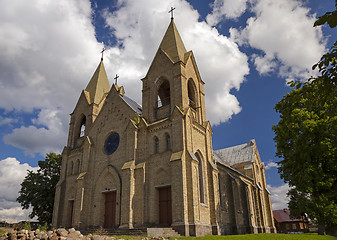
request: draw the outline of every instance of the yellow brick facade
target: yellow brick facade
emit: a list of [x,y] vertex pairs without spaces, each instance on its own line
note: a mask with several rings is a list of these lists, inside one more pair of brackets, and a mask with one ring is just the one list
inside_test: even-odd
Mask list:
[[[56,191],[53,219],[53,226],[87,228],[92,227],[139,228],[152,226],[170,226],[182,235],[229,234],[275,231],[273,220],[269,194],[266,189],[264,170],[255,145],[254,161],[251,169],[245,169],[245,164],[231,166],[215,160],[211,140],[212,131],[210,123],[206,121],[204,83],[201,79],[192,51],[187,52],[172,20],[149,69],[142,81],[142,108],[124,94],[124,88],[114,84],[110,89],[102,60],[87,87],[81,94],[70,121],[68,143],[62,154],[61,176]],[[109,205],[108,196],[114,195],[113,206]],[[112,135],[116,136],[114,140],[108,140]],[[109,153],[109,147],[113,149],[113,153]]]

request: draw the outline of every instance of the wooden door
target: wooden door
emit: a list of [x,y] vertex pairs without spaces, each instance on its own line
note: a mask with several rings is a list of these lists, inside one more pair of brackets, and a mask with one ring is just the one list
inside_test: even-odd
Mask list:
[[171,193],[171,187],[165,187],[163,188],[159,188],[159,224],[162,225],[171,225],[172,221],[172,212]]
[[111,228],[115,226],[116,206],[116,191],[111,192],[105,193],[105,207],[104,224],[104,228]]

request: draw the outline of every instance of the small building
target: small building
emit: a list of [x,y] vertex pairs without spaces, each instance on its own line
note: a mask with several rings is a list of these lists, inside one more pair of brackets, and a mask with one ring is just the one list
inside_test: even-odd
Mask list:
[[309,226],[308,221],[304,216],[299,219],[294,219],[290,217],[290,213],[289,209],[283,209],[281,210],[274,210],[273,213],[275,226],[277,230],[278,233],[302,232],[308,232],[309,230]]

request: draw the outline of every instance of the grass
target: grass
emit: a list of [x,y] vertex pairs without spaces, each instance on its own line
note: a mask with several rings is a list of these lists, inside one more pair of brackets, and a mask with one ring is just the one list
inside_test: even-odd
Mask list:
[[192,237],[181,237],[177,239],[186,240],[192,239],[195,240],[249,240],[267,240],[271,239],[282,240],[332,240],[337,239],[331,236],[323,236],[316,234],[306,233],[308,234],[268,234],[264,233],[266,234],[254,234],[238,235],[220,236],[216,236]]
[[[177,239],[182,240],[270,240],[307,240],[336,240],[336,238],[331,236],[323,236],[316,234],[309,233],[305,234],[268,234],[264,233],[266,234],[256,234],[236,235],[218,236],[212,235],[214,236],[194,237],[190,237],[168,238],[171,240]],[[117,239],[132,240],[140,240],[145,238],[147,236],[131,236],[120,235],[116,236],[112,236]],[[5,228],[0,228],[0,237],[1,237],[9,230]]]
[[[168,239],[172,240],[176,239],[181,240],[275,240],[329,240],[335,240],[337,239],[331,236],[323,236],[316,234],[306,233],[308,234],[253,234],[239,235],[217,236],[192,237],[181,237],[177,238],[173,237]],[[117,239],[132,240],[140,240],[146,237],[144,236],[131,236],[119,235],[117,236],[112,236]]]
[[5,230],[1,229],[0,230],[0,237],[5,236],[3,235],[7,232]]

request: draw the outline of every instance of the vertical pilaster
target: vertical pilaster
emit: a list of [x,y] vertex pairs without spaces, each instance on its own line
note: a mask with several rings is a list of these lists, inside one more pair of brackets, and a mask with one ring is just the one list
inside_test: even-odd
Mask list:
[[133,207],[134,189],[135,184],[134,177],[134,167],[135,169],[134,161],[128,161],[130,162],[126,162],[122,168],[122,177],[123,187],[122,191],[121,208],[121,221],[120,228],[124,228],[131,229],[133,228],[133,210],[132,205]]

